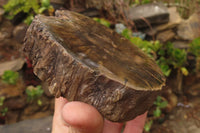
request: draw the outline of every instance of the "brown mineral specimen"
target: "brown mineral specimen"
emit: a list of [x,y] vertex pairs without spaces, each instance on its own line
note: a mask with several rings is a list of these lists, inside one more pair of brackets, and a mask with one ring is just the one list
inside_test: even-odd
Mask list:
[[81,101],[89,104],[93,106],[106,118],[111,121],[120,122],[128,121],[145,112],[149,109],[164,84],[165,79],[159,68],[153,60],[146,55],[137,47],[123,37],[112,30],[98,23],[87,17],[74,12],[66,11],[56,11],[56,17],[49,17],[40,15],[36,16],[34,20],[27,31],[24,43],[24,51],[27,57],[32,60],[35,74],[43,81],[48,81],[50,92],[57,97],[63,96],[70,101]]

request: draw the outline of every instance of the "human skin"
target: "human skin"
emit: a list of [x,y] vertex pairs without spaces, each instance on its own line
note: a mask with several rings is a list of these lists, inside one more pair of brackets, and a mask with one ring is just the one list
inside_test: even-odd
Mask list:
[[[117,123],[111,122],[105,119],[105,121],[103,118],[97,110],[92,106],[88,104],[82,102],[72,101],[74,102],[69,102],[64,98],[60,97],[55,99],[55,110],[53,120],[53,126],[52,133],[121,133],[122,127],[123,129],[123,123]],[[137,117],[133,120],[126,122],[126,124],[123,133],[142,133],[147,113],[144,113],[144,114]]]

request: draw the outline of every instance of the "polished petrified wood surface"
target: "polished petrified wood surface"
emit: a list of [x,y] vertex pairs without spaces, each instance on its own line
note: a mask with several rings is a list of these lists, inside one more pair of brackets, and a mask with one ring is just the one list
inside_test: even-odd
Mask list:
[[134,45],[123,37],[112,30],[100,24],[85,16],[69,11],[57,11],[55,16],[50,17],[37,15],[28,30],[24,42],[24,51],[27,57],[28,57],[32,60],[34,68],[34,72],[40,79],[49,83],[49,91],[57,97],[61,96],[66,97],[69,101],[75,100],[82,101],[92,105],[97,108],[100,113],[106,118],[112,121],[116,121],[120,122],[130,120],[143,113],[151,106],[154,100],[164,84],[165,78],[155,62]]

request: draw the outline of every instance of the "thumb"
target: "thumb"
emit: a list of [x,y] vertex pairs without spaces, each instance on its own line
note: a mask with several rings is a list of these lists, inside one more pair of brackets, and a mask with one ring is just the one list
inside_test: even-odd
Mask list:
[[85,103],[79,102],[67,102],[69,103],[65,104],[62,110],[62,117],[64,121],[68,127],[69,133],[101,133],[103,128],[103,119],[99,112],[92,106]]

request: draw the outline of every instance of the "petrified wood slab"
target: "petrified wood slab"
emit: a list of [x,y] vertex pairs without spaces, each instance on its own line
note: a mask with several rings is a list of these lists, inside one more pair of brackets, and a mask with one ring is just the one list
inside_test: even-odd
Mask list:
[[75,100],[81,101],[93,105],[106,118],[112,121],[121,122],[130,120],[143,113],[149,109],[164,84],[165,79],[155,62],[146,55],[137,47],[123,37],[112,30],[104,26],[99,24],[91,19],[80,14],[68,11],[56,11],[56,17],[50,17],[37,15],[27,31],[24,44],[24,51],[27,57],[31,59],[34,67],[34,73],[42,80],[48,82],[50,92],[57,97],[62,96],[66,98],[70,101]]

